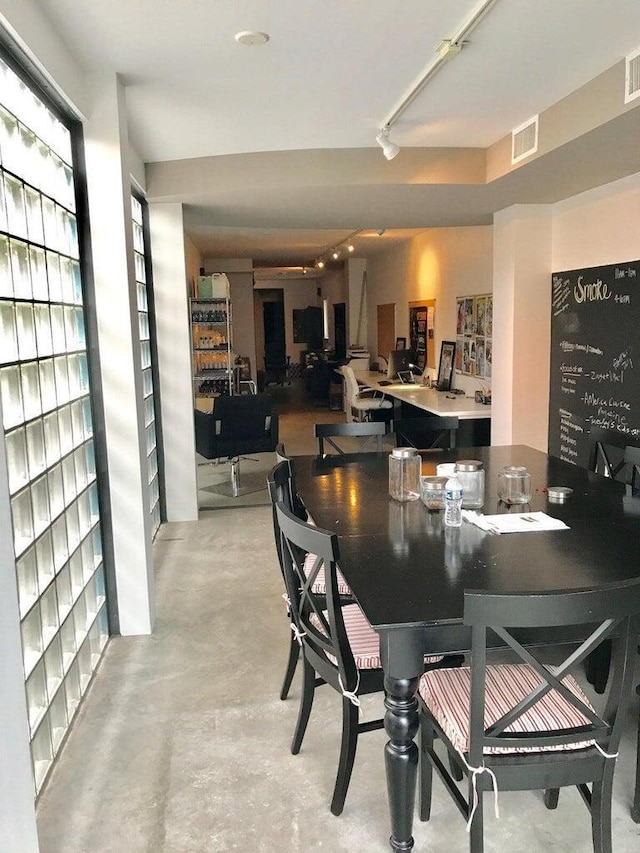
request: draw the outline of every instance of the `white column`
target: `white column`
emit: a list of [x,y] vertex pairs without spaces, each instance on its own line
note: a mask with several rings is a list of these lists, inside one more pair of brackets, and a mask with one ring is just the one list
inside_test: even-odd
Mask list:
[[357,344],[366,349],[368,337],[367,312],[367,294],[365,286],[366,259],[350,259],[347,262],[348,292],[347,348],[352,344]]
[[182,205],[177,203],[150,203],[149,218],[159,373],[166,509],[167,521],[197,520],[198,511],[192,388],[191,383],[191,346],[188,297],[185,262],[183,219]]
[[109,481],[119,626],[122,635],[149,634],[153,621],[153,574],[144,416],[140,402],[143,398],[130,206],[130,179],[127,167],[128,142],[124,90],[116,75],[93,80],[92,108],[85,125],[85,148],[96,306]]
[[[29,742],[29,726],[26,702],[16,574],[4,436],[0,427],[0,647],[2,651],[0,659],[0,753],[3,762],[0,771],[0,850],[38,853],[38,844],[35,816],[34,793]],[[0,424],[2,424],[2,415],[0,406]]]
[[548,444],[551,276],[551,250],[552,222],[551,207],[546,205],[513,206],[494,216],[493,328],[492,405],[492,445],[525,444],[546,452]]

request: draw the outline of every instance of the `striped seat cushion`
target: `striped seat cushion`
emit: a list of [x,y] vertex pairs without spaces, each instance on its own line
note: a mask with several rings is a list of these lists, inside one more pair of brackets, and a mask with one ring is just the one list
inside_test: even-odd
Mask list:
[[[357,669],[378,669],[382,668],[380,653],[379,636],[372,628],[358,604],[354,603],[342,607],[342,613],[347,635]],[[425,663],[436,663],[442,660],[442,656],[436,657],[425,657]],[[311,620],[315,627],[321,630],[321,623],[313,613]],[[335,658],[329,654],[330,659],[335,663]]]
[[[441,669],[425,673],[420,680],[419,693],[424,703],[458,752],[462,754],[468,753],[471,679],[469,666],[453,669]],[[486,667],[485,714],[484,720],[485,728],[490,726],[538,686],[541,680],[533,668],[527,664],[503,664]],[[552,690],[507,728],[505,732],[524,732],[549,731],[585,725],[591,722],[556,691]],[[485,747],[485,754],[549,751],[585,748],[593,744],[594,740],[586,740],[576,744],[547,746],[541,749],[534,747]],[[573,677],[568,675],[562,682],[588,706],[592,709],[590,702]]]
[[[326,595],[326,588],[325,569],[323,564],[320,568],[312,586],[312,591],[318,595]],[[342,596],[352,596],[351,590],[338,569],[337,577],[338,594]],[[312,570],[315,562],[317,558],[315,554],[308,553],[304,562],[304,571],[307,577]]]

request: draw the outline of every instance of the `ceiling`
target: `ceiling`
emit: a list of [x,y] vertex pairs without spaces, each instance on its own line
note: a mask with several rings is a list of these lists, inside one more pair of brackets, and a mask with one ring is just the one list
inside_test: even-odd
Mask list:
[[[84,0],[36,0],[70,50],[86,71],[116,71],[125,84],[130,142],[148,167],[148,193],[151,200],[180,200],[185,206],[185,230],[205,257],[253,257],[256,265],[306,264],[357,230],[356,254],[364,255],[428,227],[490,223],[493,212],[511,204],[554,201],[640,169],[635,141],[640,131],[634,110],[623,115],[625,139],[612,121],[493,181],[414,178],[407,165],[443,149],[488,149],[533,115],[541,113],[616,64],[640,45],[640,4],[635,0],[495,0],[469,35],[460,54],[445,62],[393,124],[390,137],[403,149],[393,161],[385,160],[374,136],[434,58],[436,45],[454,35],[480,4],[479,0],[184,0],[114,0],[108,3],[88,3]],[[160,189],[158,176],[197,167],[208,177]],[[237,43],[235,34],[248,29],[269,33],[269,42],[256,48]]]

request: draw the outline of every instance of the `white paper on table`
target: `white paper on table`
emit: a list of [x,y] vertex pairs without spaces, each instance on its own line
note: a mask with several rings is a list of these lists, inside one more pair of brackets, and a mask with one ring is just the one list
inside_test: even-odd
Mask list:
[[520,532],[549,531],[553,530],[570,529],[563,521],[552,517],[543,512],[513,513],[493,515],[487,515],[467,510],[462,510],[463,519],[485,530],[498,534]]

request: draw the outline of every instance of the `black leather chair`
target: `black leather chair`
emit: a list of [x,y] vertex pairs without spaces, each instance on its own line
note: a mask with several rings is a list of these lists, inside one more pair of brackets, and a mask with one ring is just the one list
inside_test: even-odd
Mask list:
[[239,462],[242,455],[254,453],[274,452],[278,443],[278,416],[274,409],[273,399],[267,394],[250,395],[223,396],[216,399],[213,413],[205,413],[198,410],[194,410],[196,450],[200,455],[210,460],[228,458],[231,462],[231,481],[229,485],[215,487],[221,492],[235,497],[266,487],[266,481],[261,478],[261,486],[241,488],[239,480]]

